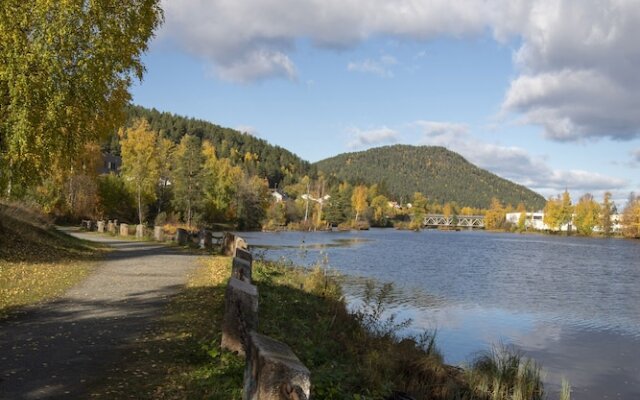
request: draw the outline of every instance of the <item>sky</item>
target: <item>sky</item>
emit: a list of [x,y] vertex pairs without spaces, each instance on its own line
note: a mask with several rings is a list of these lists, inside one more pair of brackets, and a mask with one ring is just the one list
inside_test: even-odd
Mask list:
[[289,150],[312,162],[343,153],[391,144],[440,145],[457,152],[476,165],[534,190],[547,197],[568,189],[575,201],[586,192],[600,199],[607,190],[621,207],[632,190],[640,194],[640,50],[640,1],[628,0],[231,0],[162,0],[165,20],[144,57],[147,71],[143,80],[132,87],[133,103],[208,121],[250,133]]

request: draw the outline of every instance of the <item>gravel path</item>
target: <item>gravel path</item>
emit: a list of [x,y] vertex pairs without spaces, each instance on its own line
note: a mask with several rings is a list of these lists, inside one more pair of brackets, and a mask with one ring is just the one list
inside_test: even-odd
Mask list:
[[107,370],[110,364],[118,361],[119,357],[129,344],[151,327],[161,314],[170,296],[178,292],[195,266],[197,257],[165,246],[143,242],[131,242],[74,232],[73,235],[85,239],[109,243],[115,251],[110,252],[94,273],[79,285],[69,290],[63,298],[38,306],[27,308],[24,313],[0,322],[0,399],[88,398],[87,388]]

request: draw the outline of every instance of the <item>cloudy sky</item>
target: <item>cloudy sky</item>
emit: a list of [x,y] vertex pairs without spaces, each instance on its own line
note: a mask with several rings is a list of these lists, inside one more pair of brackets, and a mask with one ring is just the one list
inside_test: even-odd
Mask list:
[[462,154],[470,161],[501,176],[526,185],[546,196],[568,189],[575,199],[587,191],[599,197],[607,190],[622,204],[630,191],[640,192],[640,72],[640,1],[628,0],[267,0],[165,0],[165,22],[145,57],[147,72],[144,81],[133,89],[134,103],[210,121],[249,132],[314,161],[345,152],[395,143],[441,145]]

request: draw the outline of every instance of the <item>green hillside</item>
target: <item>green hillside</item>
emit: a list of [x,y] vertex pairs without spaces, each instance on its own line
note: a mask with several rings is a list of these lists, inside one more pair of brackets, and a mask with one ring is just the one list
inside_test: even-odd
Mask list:
[[[127,108],[128,126],[134,119],[143,118],[148,120],[152,129],[158,131],[164,136],[178,143],[184,135],[190,134],[211,142],[216,148],[218,157],[229,158],[237,164],[243,163],[245,154],[250,153],[257,156],[251,167],[251,173],[268,178],[270,186],[280,185],[292,182],[305,175],[313,175],[311,164],[293,153],[281,147],[273,145],[264,140],[251,135],[217,125],[207,121],[185,117],[166,112],[161,112],[155,109],[149,109],[139,106],[131,105]],[[118,135],[114,135],[109,143],[103,149],[114,154],[119,154]]]
[[406,201],[410,199],[414,192],[423,192],[431,201],[442,202],[455,202],[462,206],[488,208],[493,196],[499,199],[505,204],[516,205],[522,201],[530,209],[542,209],[546,200],[540,195],[521,185],[516,184],[475,166],[458,154],[442,147],[424,146],[395,145],[366,150],[361,152],[347,153],[320,161],[314,164],[320,172],[354,184],[377,184],[393,198]]

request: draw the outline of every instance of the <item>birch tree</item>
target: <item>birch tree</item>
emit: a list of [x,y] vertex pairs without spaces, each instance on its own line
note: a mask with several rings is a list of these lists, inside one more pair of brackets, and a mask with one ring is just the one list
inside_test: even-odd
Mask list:
[[157,134],[152,131],[147,121],[142,119],[135,122],[131,128],[123,129],[119,131],[122,161],[122,174],[126,183],[132,190],[135,194],[137,206],[139,224],[143,224],[144,220],[144,209],[150,201],[155,199],[159,176],[159,168],[156,145],[157,139]]
[[595,227],[597,226],[600,220],[600,207],[591,194],[587,193],[581,197],[575,207],[575,222],[576,228],[579,234],[587,236],[591,236]]
[[175,166],[172,178],[172,182],[174,197],[174,206],[182,212],[184,221],[191,228],[195,212],[199,209],[201,202],[203,190],[203,164],[204,158],[199,138],[192,135],[185,135],[180,142],[175,152],[174,159]]
[[0,116],[0,188],[5,195],[12,196],[12,188],[31,186],[49,175],[52,165],[59,164],[62,169],[70,169],[85,143],[94,142],[117,130],[124,120],[123,108],[130,98],[128,89],[134,79],[141,79],[144,71],[141,57],[156,27],[162,22],[162,12],[158,0],[77,0],[69,1],[47,0],[3,0],[0,9]]

